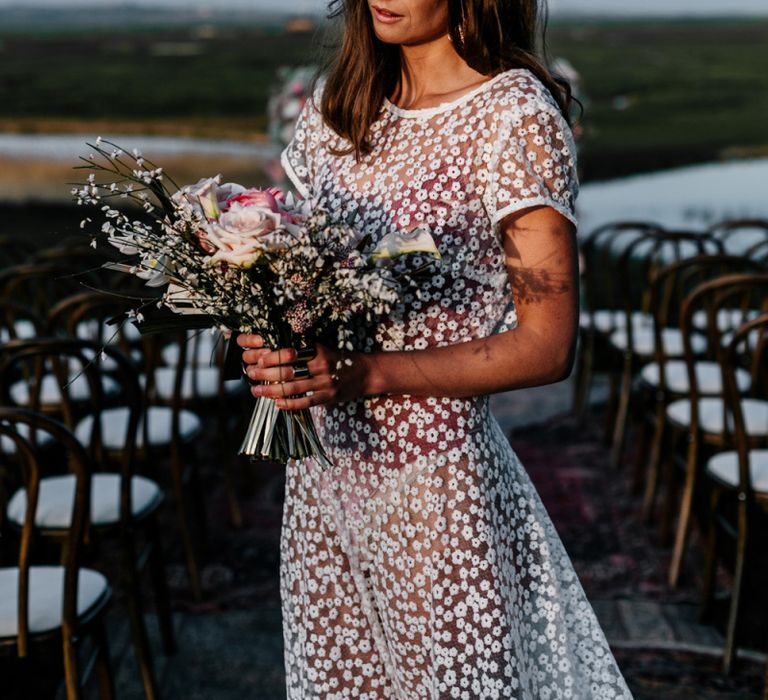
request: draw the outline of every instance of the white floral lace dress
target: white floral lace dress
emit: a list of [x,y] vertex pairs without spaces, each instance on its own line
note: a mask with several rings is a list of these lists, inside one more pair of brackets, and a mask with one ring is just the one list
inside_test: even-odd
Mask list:
[[[281,548],[281,575],[288,698],[300,700],[342,698],[444,699],[515,698],[529,700],[631,697],[563,547],[528,476],[489,411],[487,396],[462,399],[389,395],[317,409],[314,415],[333,466],[323,470],[311,461],[289,463]],[[295,138],[283,154],[283,166],[301,195],[316,197],[341,217],[356,211],[359,224],[375,239],[391,231],[427,226],[450,264],[402,302],[398,311],[365,340],[366,351],[416,350],[462,342],[513,329],[517,319],[496,224],[511,211],[546,204],[572,220],[576,185],[574,144],[569,129],[548,92],[527,70],[512,70],[496,76],[459,99],[432,109],[403,110],[387,102],[372,130],[372,153],[360,161],[330,152],[341,140],[323,121],[310,100],[299,118]]]

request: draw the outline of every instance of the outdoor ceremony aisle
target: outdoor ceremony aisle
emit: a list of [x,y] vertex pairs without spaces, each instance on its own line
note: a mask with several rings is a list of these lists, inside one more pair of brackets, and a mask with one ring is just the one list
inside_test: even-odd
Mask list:
[[[607,451],[601,441],[602,417],[598,410],[581,426],[565,413],[570,401],[569,385],[511,393],[494,398],[495,409],[503,425],[512,431],[512,444],[526,465],[562,537],[637,700],[759,700],[765,657],[755,653],[742,660],[732,678],[720,675],[722,636],[715,628],[698,624],[696,580],[684,579],[673,593],[665,585],[668,556],[655,545],[655,532],[638,524],[638,500],[629,494],[629,470],[610,472]],[[209,561],[204,573],[205,601],[196,605],[186,594],[185,574],[177,552],[170,573],[178,610],[179,654],[166,663],[158,652],[159,671],[166,700],[277,700],[284,697],[278,582],[278,542],[283,482],[281,468],[256,465],[251,492],[242,494],[246,526],[238,532],[228,527],[225,495],[215,490],[211,493]],[[118,662],[118,697],[122,700],[142,700],[125,630],[114,636],[113,654]],[[211,483],[215,483],[216,454],[208,460]],[[148,619],[149,628],[154,632],[154,620]]]

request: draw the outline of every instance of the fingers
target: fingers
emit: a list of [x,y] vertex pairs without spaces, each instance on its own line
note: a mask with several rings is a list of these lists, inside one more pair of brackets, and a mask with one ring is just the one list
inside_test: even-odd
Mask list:
[[285,382],[290,381],[297,377],[297,366],[293,365],[280,365],[276,367],[268,368],[263,368],[257,365],[250,365],[246,368],[245,373],[249,379],[255,382]]
[[298,396],[310,392],[314,394],[323,393],[328,398],[336,394],[335,383],[332,377],[327,375],[319,377],[311,377],[307,379],[301,379],[294,381],[284,381],[280,383],[261,384],[251,387],[251,392],[254,397],[265,397],[275,399],[284,399]]
[[236,342],[239,346],[245,349],[254,348],[259,348],[264,347],[264,341],[262,337],[256,334],[248,334],[242,333],[238,335]]

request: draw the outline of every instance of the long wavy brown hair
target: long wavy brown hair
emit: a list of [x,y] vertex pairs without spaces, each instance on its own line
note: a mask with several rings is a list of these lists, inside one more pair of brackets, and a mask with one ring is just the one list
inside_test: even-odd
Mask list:
[[[386,44],[376,37],[367,0],[332,0],[329,4],[329,16],[343,21],[342,39],[323,72],[327,75],[319,109],[326,123],[351,144],[345,153],[354,152],[359,159],[370,151],[369,134],[370,127],[380,114],[384,99],[396,92],[401,78],[401,56],[399,46]],[[456,51],[469,66],[483,75],[492,76],[512,68],[529,69],[549,90],[567,119],[569,115],[571,92],[566,81],[551,74],[537,51],[543,50],[546,25],[546,0],[447,0],[449,11],[449,33]]]

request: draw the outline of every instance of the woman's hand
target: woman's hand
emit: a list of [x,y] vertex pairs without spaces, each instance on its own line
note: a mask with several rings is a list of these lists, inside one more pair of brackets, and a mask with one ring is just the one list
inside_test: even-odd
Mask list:
[[242,356],[245,373],[251,382],[260,382],[250,388],[255,397],[267,397],[276,399],[278,408],[289,410],[298,410],[321,404],[331,404],[351,400],[364,395],[366,363],[362,352],[345,356],[352,360],[352,366],[343,365],[337,369],[342,362],[342,354],[319,344],[314,346],[314,355],[303,361],[295,348],[273,350],[265,347],[263,339],[259,335],[242,334],[237,337],[237,344],[244,349]]

